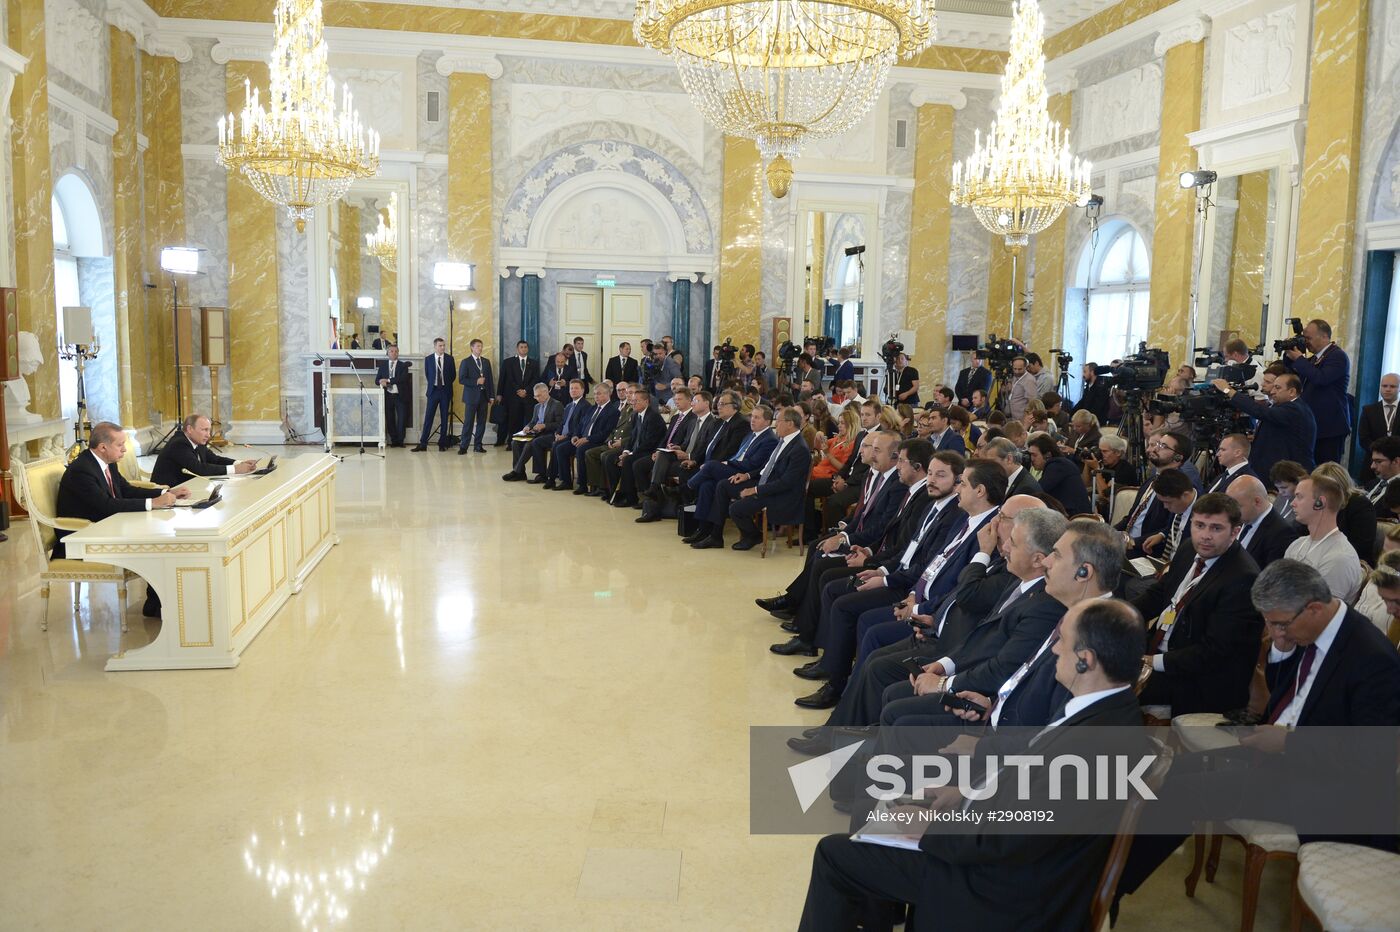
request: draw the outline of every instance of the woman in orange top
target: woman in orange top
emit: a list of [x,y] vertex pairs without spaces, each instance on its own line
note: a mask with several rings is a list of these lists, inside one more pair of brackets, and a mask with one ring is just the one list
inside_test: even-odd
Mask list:
[[816,460],[810,473],[811,479],[830,479],[840,471],[855,452],[855,441],[861,430],[860,418],[856,405],[848,405],[842,412],[838,434],[828,440],[819,432],[817,438]]

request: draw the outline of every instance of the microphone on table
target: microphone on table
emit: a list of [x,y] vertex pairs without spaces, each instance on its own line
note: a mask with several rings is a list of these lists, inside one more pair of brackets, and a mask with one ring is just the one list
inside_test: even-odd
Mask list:
[[227,476],[204,476],[193,472],[187,469],[182,468],[181,471],[183,474],[192,478],[201,479],[206,479],[212,481],[227,479]]

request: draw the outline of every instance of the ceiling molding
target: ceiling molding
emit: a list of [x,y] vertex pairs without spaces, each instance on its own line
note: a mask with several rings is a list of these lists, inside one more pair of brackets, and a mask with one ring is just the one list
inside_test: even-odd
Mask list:
[[489,54],[477,54],[461,52],[448,52],[441,56],[435,64],[436,71],[443,76],[449,76],[456,73],[483,74],[492,79],[500,78],[504,72],[502,64],[497,56]]
[[110,114],[80,98],[51,81],[48,88],[48,96],[51,105],[72,115],[81,117],[86,123],[108,136],[114,136],[118,129],[118,121]]
[[1159,57],[1163,56],[1171,49],[1180,45],[1201,42],[1210,33],[1210,19],[1198,13],[1194,13],[1183,18],[1162,29],[1154,43],[1154,54]]

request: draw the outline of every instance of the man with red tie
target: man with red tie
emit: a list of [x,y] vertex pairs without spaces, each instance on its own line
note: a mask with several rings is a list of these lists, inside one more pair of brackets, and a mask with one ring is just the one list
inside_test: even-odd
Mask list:
[[[188,488],[160,489],[144,489],[131,486],[115,466],[125,454],[127,440],[121,426],[110,422],[100,422],[91,429],[88,452],[81,454],[69,464],[60,482],[56,507],[57,517],[98,521],[121,512],[147,511],[174,506],[174,501],[189,497]],[[149,617],[159,617],[160,602],[153,590],[148,589],[148,597],[143,614]],[[62,539],[68,532],[58,531],[53,557],[59,559],[66,557]]]

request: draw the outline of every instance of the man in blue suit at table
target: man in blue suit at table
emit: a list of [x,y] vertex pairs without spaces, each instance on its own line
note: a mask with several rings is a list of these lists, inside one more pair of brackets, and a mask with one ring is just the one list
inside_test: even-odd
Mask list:
[[411,452],[422,452],[426,450],[428,440],[432,433],[435,412],[439,417],[439,452],[448,450],[450,431],[449,414],[451,403],[452,388],[456,379],[457,369],[454,359],[445,349],[445,340],[440,337],[433,341],[434,352],[424,358],[424,379],[426,387],[425,417],[419,441]]
[[1321,319],[1313,319],[1305,326],[1302,335],[1311,354],[1306,356],[1296,348],[1285,351],[1285,363],[1302,382],[1301,401],[1311,412],[1316,425],[1316,438],[1314,448],[1314,463],[1339,462],[1344,451],[1346,438],[1351,433],[1351,416],[1347,393],[1350,372],[1349,361],[1344,351],[1332,341],[1330,324]]
[[[572,455],[574,448],[572,441],[585,435],[593,407],[586,396],[586,386],[582,379],[574,378],[569,383],[570,401],[564,408],[563,421],[550,440],[538,441],[549,444],[552,451],[546,481],[542,484],[546,490],[563,489],[572,489],[572,483],[568,480],[572,473]],[[567,455],[568,462],[562,462]]]
[[[592,448],[605,445],[611,433],[617,425],[620,414],[620,405],[612,400],[613,384],[605,379],[596,385],[593,392],[594,403],[582,421],[579,432],[561,444],[556,444],[554,452],[554,488],[560,490],[572,489],[575,495],[585,495],[589,493],[585,455]],[[577,487],[573,481],[573,468],[577,462]]]
[[470,436],[475,452],[486,453],[483,442],[489,404],[495,393],[495,384],[490,360],[483,356],[483,340],[473,339],[470,345],[471,354],[461,362],[458,380],[462,387],[462,399],[464,403],[464,420],[458,455],[466,455]]
[[811,451],[800,436],[805,417],[799,408],[789,407],[782,410],[773,426],[778,442],[759,471],[753,474],[740,472],[719,486],[711,512],[712,534],[693,545],[696,550],[722,546],[725,515],[732,519],[741,537],[731,548],[739,551],[751,549],[761,541],[761,531],[753,519],[764,508],[768,509],[767,521],[774,525],[801,523],[803,517],[807,477],[812,465]]
[[696,531],[681,540],[692,545],[711,536],[711,517],[720,484],[728,483],[735,475],[746,472],[757,474],[765,464],[773,448],[777,446],[778,439],[772,428],[773,411],[769,406],[761,404],[755,406],[749,417],[750,433],[741,443],[733,457],[722,460],[718,458],[705,462],[687,482],[688,487],[696,493],[695,505]]

